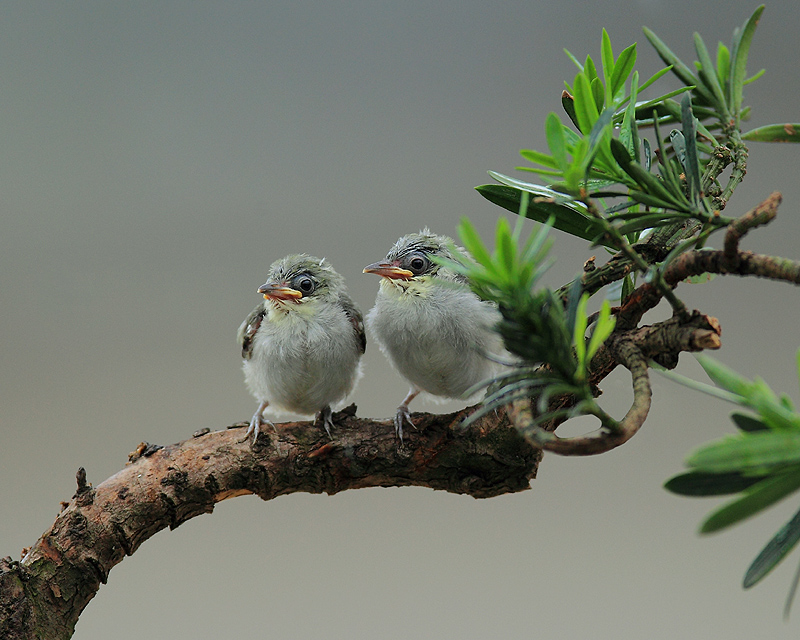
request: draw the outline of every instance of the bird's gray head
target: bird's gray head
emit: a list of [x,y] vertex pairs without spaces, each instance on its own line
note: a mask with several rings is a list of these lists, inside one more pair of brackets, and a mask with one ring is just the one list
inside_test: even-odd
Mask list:
[[456,282],[464,282],[464,278],[447,267],[436,262],[433,258],[443,258],[460,262],[469,260],[464,249],[457,246],[451,238],[431,233],[426,227],[421,232],[409,234],[400,238],[388,253],[384,261],[371,264],[364,268],[364,273],[374,273],[394,281],[408,281],[435,278]]
[[344,286],[344,280],[325,260],[303,254],[294,254],[285,257],[273,263],[270,268],[268,279],[258,290],[267,300],[274,301],[279,304],[293,302],[298,304],[310,299],[337,298]]

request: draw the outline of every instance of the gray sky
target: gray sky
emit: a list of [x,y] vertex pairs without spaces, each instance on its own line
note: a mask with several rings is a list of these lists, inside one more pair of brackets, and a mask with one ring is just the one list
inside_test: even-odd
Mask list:
[[[473,191],[490,170],[514,174],[520,148],[544,148],[544,118],[558,108],[562,82],[576,73],[561,48],[599,59],[600,28],[607,26],[616,51],[638,40],[641,73],[654,73],[659,64],[640,32],[649,25],[685,60],[692,61],[691,33],[698,29],[710,47],[729,38],[756,6],[747,2],[596,1],[589,5],[558,2],[294,2],[3,3],[0,7],[0,217],[0,260],[3,304],[0,430],[0,554],[15,557],[47,528],[74,488],[74,472],[82,465],[95,485],[119,469],[140,440],[164,444],[188,438],[193,431],[248,419],[256,405],[244,387],[235,335],[272,261],[292,251],[326,256],[347,279],[352,295],[365,312],[373,302],[378,279],[360,274],[363,266],[383,257],[397,237],[426,225],[448,235],[467,214],[488,239],[500,212]],[[764,543],[797,508],[796,498],[729,532],[701,539],[695,529],[714,502],[679,499],[660,488],[694,446],[732,431],[726,407],[656,377],[654,411],[640,434],[621,449],[589,460],[546,457],[532,491],[483,501],[415,488],[359,490],[331,497],[296,495],[266,503],[247,497],[220,504],[214,513],[157,535],[114,570],[77,625],[76,639],[254,636],[345,638],[796,638],[800,613],[785,625],[780,613],[797,558],[791,559],[751,593],[740,590],[742,574]],[[723,322],[722,361],[798,398],[796,371],[798,291],[786,285],[718,278],[706,286],[680,286],[683,299]],[[745,93],[756,125],[799,120],[795,1],[768,3],[754,41],[750,69],[768,73]],[[725,213],[739,216],[776,189],[786,197],[777,222],[744,241],[747,249],[798,258],[798,146],[752,146],[749,174]],[[389,417],[407,389],[372,344],[354,400],[363,416]],[[593,251],[558,232],[548,284],[556,287],[572,278]],[[606,407],[619,416],[627,409],[629,383],[619,371],[603,384]],[[682,357],[681,372],[702,375],[690,356]],[[456,409],[420,402],[416,410]]]

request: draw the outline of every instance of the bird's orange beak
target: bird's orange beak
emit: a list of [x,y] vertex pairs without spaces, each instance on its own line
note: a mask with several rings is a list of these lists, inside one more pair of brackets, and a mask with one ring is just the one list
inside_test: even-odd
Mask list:
[[369,265],[363,269],[363,273],[373,273],[389,279],[400,279],[407,280],[413,277],[414,273],[408,270],[402,268],[395,264],[385,261],[381,261]]
[[302,298],[302,293],[289,287],[267,283],[266,283],[258,288],[258,293],[262,294],[265,299],[285,301],[283,300],[296,300]]

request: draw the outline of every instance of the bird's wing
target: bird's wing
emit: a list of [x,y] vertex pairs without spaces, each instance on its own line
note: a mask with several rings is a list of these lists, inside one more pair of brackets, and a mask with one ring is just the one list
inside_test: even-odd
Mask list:
[[340,297],[340,302],[348,318],[352,325],[362,354],[366,351],[366,336],[364,323],[362,315],[353,302],[345,293]]
[[238,329],[237,339],[242,348],[242,357],[248,361],[252,355],[253,345],[253,340],[260,326],[263,319],[266,314],[266,310],[263,304],[260,304],[252,311]]

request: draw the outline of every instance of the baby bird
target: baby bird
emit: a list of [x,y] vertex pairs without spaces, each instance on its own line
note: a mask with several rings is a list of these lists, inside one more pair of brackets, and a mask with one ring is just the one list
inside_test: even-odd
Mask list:
[[269,406],[301,414],[315,414],[315,421],[321,421],[330,438],[332,425],[331,406],[345,398],[353,389],[360,375],[360,358],[365,351],[366,339],[362,316],[347,293],[343,278],[323,259],[301,254],[288,256],[271,264],[267,281],[257,290],[265,299],[250,314],[238,329],[238,340],[242,348],[243,368],[246,383],[250,391],[260,403],[243,441],[252,434],[255,445],[262,424],[274,425],[263,417],[264,410]]
[[469,389],[492,375],[495,363],[491,358],[503,353],[502,338],[492,329],[500,319],[500,314],[492,304],[481,300],[470,290],[463,276],[433,261],[432,257],[442,257],[461,262],[471,260],[465,250],[455,246],[450,238],[434,234],[426,229],[399,238],[384,260],[369,265],[362,271],[382,276],[375,304],[367,316],[366,323],[371,336],[401,375],[410,382],[411,388],[397,410],[394,420],[395,431],[402,442],[404,422],[414,427],[408,408],[409,403],[422,391],[446,398],[463,398]]

